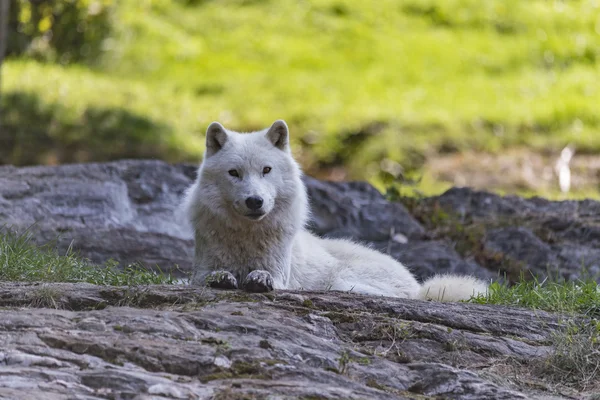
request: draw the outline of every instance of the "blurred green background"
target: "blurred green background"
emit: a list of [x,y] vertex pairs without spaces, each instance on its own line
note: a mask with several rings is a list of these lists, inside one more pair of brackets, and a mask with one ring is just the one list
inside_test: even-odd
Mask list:
[[[280,117],[290,124],[295,154],[308,174],[327,179],[366,179],[383,189],[394,185],[405,193],[437,193],[453,185],[468,185],[504,193],[538,194],[555,198],[599,197],[600,167],[600,0],[395,0],[11,0],[7,58],[2,65],[0,163],[22,165],[155,157],[173,162],[200,161],[204,147],[204,130],[215,119],[229,128],[244,131],[264,128]],[[573,180],[568,194],[560,194],[555,165],[562,149],[569,144],[576,152],[570,166]]]

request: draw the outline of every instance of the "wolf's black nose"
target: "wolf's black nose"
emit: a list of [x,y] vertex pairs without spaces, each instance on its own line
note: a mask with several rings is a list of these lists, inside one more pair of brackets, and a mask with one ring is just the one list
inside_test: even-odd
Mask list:
[[260,197],[256,196],[252,196],[247,198],[245,202],[247,206],[249,209],[254,211],[258,210],[262,207],[263,203],[263,199]]

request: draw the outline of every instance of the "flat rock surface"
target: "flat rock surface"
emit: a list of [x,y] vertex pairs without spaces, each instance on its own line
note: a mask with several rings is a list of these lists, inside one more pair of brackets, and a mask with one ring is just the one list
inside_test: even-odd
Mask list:
[[[369,184],[358,182],[334,183],[306,177],[313,213],[309,228],[317,234],[328,237],[347,237],[363,242],[389,254],[405,264],[421,279],[440,273],[450,272],[471,274],[487,279],[506,275],[508,279],[519,278],[521,271],[543,277],[549,272],[570,279],[579,278],[583,270],[595,276],[600,274],[600,203],[592,201],[551,202],[546,200],[499,196],[467,189],[452,189],[440,196],[415,200],[405,199],[401,202],[390,202]],[[183,275],[190,270],[193,256],[193,242],[190,230],[177,210],[182,195],[195,177],[196,165],[172,165],[159,161],[125,160],[116,162],[16,168],[11,166],[0,166],[0,225],[23,229],[29,228],[38,243],[55,242],[62,251],[71,246],[83,256],[98,264],[113,259],[124,265],[137,262]]]
[[276,292],[265,295],[197,288],[182,285],[131,287],[107,287],[84,284],[31,284],[1,283],[0,291],[0,398],[15,399],[359,399],[502,399],[548,398],[552,392],[539,385],[534,389],[518,382],[518,373],[512,377],[494,372],[509,359],[520,364],[546,355],[552,350],[548,345],[552,332],[559,328],[560,316],[528,310],[457,303],[444,304],[412,300],[381,298],[334,292]]

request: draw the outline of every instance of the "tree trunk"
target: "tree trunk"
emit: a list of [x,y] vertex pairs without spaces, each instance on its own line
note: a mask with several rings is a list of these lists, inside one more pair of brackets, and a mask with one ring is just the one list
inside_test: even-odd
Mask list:
[[8,35],[9,11],[10,4],[10,0],[0,0],[0,66],[1,66],[5,53],[7,47]]
[[[7,46],[8,38],[9,9],[10,5],[10,0],[0,0],[0,90],[2,82],[1,77],[1,68]],[[0,133],[2,128],[1,113],[1,108],[0,111]],[[1,89],[0,94],[1,96]]]

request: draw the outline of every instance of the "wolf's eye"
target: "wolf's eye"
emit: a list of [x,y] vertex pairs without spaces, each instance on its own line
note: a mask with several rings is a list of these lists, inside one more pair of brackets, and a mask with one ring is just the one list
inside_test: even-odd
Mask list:
[[263,173],[264,175],[268,174],[271,170],[271,167],[264,167],[263,169]]
[[238,170],[233,169],[228,171],[229,175],[235,177],[239,177],[239,175],[237,171]]

